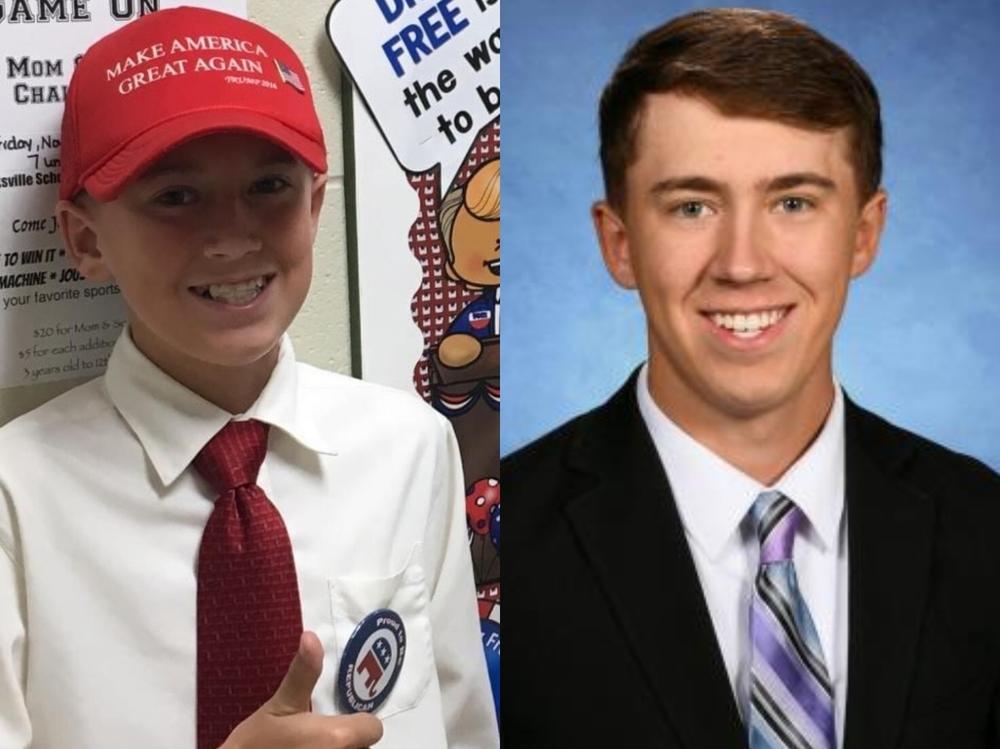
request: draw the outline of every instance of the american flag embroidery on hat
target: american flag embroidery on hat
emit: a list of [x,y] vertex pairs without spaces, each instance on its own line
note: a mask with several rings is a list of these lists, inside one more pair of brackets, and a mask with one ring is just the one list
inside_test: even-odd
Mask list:
[[301,93],[305,94],[305,87],[298,75],[289,67],[275,58],[275,63],[282,81],[289,84]]

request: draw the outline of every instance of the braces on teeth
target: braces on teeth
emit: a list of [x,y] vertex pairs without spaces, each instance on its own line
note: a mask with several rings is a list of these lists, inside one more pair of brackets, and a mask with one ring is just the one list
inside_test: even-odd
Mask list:
[[223,301],[235,303],[244,303],[251,300],[259,294],[267,284],[264,276],[249,281],[233,284],[212,284],[206,287],[197,287],[196,291],[202,296],[217,301]]

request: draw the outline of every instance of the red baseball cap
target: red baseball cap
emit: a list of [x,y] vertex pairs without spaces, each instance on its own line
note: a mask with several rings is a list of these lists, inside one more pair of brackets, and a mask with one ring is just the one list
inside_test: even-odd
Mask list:
[[295,52],[278,37],[257,24],[220,12],[201,8],[183,7],[149,13],[97,41],[81,58],[71,79],[62,123],[60,198],[70,199],[83,189],[102,202],[116,198],[127,183],[168,151],[192,139],[211,133],[233,131],[257,134],[288,150],[316,172],[327,171],[326,147],[304,67]]

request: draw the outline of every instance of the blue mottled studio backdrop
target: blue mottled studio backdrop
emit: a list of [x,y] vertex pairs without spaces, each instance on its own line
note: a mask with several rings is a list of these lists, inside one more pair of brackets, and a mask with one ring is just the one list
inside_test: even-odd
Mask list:
[[[888,224],[874,268],[853,285],[835,347],[835,372],[856,401],[897,423],[1000,468],[1000,86],[1000,4],[994,0],[920,1],[805,0],[754,6],[791,12],[844,47],[869,71],[881,94],[886,141],[884,182],[891,199]],[[502,453],[508,452],[607,398],[645,356],[644,324],[637,297],[616,287],[605,273],[587,211],[601,193],[595,101],[625,47],[643,31],[671,17],[706,4],[635,0],[613,5],[605,0],[505,0],[503,14],[504,56],[502,87],[504,97],[503,190],[504,321]]]

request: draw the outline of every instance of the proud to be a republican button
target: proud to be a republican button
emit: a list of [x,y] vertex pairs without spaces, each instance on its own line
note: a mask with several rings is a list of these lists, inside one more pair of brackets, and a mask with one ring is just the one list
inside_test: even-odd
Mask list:
[[357,626],[348,640],[341,658],[337,683],[338,701],[342,710],[349,713],[362,712],[375,712],[388,697],[402,669],[406,647],[405,627],[400,616],[390,609],[379,609],[367,615]]

